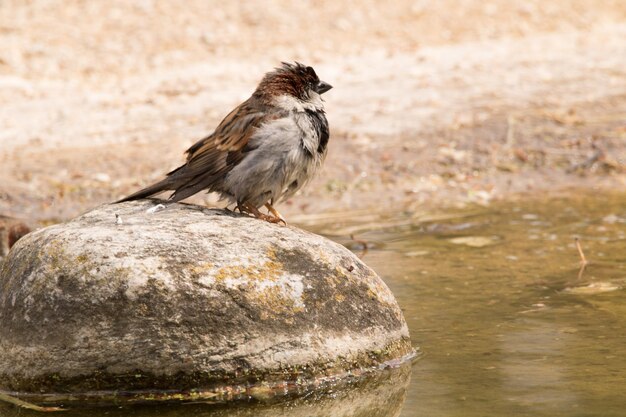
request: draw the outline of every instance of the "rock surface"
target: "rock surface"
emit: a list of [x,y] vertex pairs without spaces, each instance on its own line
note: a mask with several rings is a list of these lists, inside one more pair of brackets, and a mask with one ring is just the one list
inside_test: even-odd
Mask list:
[[102,206],[71,221],[36,231],[19,240],[0,268],[0,390],[11,391],[43,400],[50,394],[153,390],[170,390],[195,393],[191,397],[212,397],[263,382],[266,386],[338,377],[409,357],[413,353],[406,324],[392,293],[377,275],[347,249],[324,238],[295,228],[277,225],[224,211],[177,203],[158,210],[154,200]]

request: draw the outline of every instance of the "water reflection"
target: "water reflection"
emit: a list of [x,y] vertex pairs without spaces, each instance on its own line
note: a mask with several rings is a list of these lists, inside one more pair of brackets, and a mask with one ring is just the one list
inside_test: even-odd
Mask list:
[[[277,400],[271,403],[240,403],[225,405],[191,403],[182,405],[141,406],[114,408],[97,408],[81,409],[71,408],[59,414],[65,417],[185,417],[191,416],[200,417],[271,417],[279,416],[292,417],[326,417],[330,416],[343,417],[394,417],[399,415],[406,396],[406,391],[410,381],[411,365],[407,364],[399,368],[385,370],[370,378],[356,380],[333,387],[298,398]],[[42,413],[16,408],[6,404],[0,404],[0,417],[40,417]]]
[[[412,380],[401,416],[483,416],[487,415],[562,416],[624,416],[626,408],[626,284],[626,194],[590,194],[547,200],[524,200],[445,214],[409,213],[397,218],[368,218],[369,229],[355,224],[321,224],[319,229],[359,253],[359,242],[373,242],[364,260],[384,277],[403,308],[414,343],[422,349],[424,356],[414,367]],[[580,237],[589,264],[581,275],[575,237]],[[345,231],[355,234],[352,238]]]
[[533,319],[534,320],[521,320],[517,324],[518,329],[502,334],[500,344],[503,355],[499,370],[502,380],[501,385],[503,394],[515,406],[532,413],[547,412],[557,413],[567,410],[571,410],[578,400],[576,393],[566,388],[568,379],[567,370],[561,359],[563,353],[572,343],[573,334],[562,333],[556,324]]

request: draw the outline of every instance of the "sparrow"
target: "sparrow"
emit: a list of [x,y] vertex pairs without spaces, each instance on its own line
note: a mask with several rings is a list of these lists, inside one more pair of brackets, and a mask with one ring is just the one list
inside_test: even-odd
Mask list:
[[[170,202],[177,202],[204,190],[217,193],[223,198],[234,204],[239,211],[273,223],[287,223],[273,205],[292,196],[308,182],[320,168],[326,156],[329,137],[329,127],[321,96],[333,87],[329,84],[320,80],[313,68],[297,62],[293,64],[283,62],[281,66],[265,74],[251,97],[232,110],[220,123],[212,134],[198,141],[186,151],[186,163],[166,174],[164,179],[116,202],[121,202],[142,199],[167,190],[174,191],[169,197]],[[264,206],[268,209],[268,214],[263,214],[258,209]]]

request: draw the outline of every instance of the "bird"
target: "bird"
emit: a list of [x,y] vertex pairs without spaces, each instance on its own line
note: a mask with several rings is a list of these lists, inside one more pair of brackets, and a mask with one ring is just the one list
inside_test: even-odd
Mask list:
[[[285,218],[274,208],[275,204],[292,196],[306,184],[321,167],[326,157],[330,131],[321,95],[330,90],[332,86],[318,77],[314,69],[298,62],[292,63],[282,62],[280,66],[265,74],[250,97],[227,114],[211,134],[192,145],[186,152],[186,163],[166,174],[163,179],[116,202],[118,203],[146,198],[164,191],[173,191],[167,200],[177,203],[201,191],[216,192],[241,212],[272,223],[286,223]],[[259,209],[265,206],[269,214],[262,213]]]

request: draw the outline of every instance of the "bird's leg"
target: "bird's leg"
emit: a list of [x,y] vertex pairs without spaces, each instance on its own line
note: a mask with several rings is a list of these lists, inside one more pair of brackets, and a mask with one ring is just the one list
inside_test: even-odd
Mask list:
[[285,225],[287,225],[287,223],[283,216],[274,208],[270,202],[266,202],[268,203],[265,203],[265,206],[272,215],[277,218]]
[[272,216],[261,213],[255,206],[251,204],[246,202],[239,209],[243,208],[245,212],[252,214],[256,218],[262,219],[271,223],[279,223],[284,221],[277,217]]

